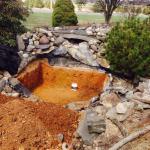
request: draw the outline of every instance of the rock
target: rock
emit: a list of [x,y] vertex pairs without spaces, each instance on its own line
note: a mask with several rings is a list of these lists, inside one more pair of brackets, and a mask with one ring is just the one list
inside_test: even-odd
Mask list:
[[25,45],[23,40],[21,36],[17,35],[17,43],[19,51],[21,51],[25,50]]
[[63,142],[64,140],[64,135],[60,133],[60,134],[57,135],[57,138],[59,142]]
[[98,115],[102,116],[104,118],[106,114],[106,112],[107,112],[105,107],[100,105],[101,106],[96,106],[94,109],[94,111],[98,113]]
[[49,37],[52,37],[53,35],[51,31],[48,31],[47,33]]
[[16,92],[15,92],[10,95],[13,97],[19,97],[20,94]]
[[0,92],[2,92],[4,87],[5,87],[6,83],[6,80],[4,78],[0,80]]
[[55,27],[54,30],[56,31],[62,29],[59,27]]
[[20,81],[16,78],[9,78],[9,84],[13,87],[14,87],[19,84],[20,84]]
[[120,101],[121,103],[121,99],[114,93],[111,93],[105,92],[101,94],[100,99],[100,100],[104,107],[105,106],[106,108],[110,108],[116,106]]
[[44,44],[46,45],[40,45],[34,46],[38,49],[45,50],[49,49],[50,45],[48,44]]
[[60,36],[61,36],[65,39],[73,39],[77,40],[75,39],[85,41],[87,42],[91,40],[95,40],[98,41],[94,38],[90,37],[81,35],[73,34],[60,34]]
[[95,45],[91,45],[92,50],[95,52],[99,51],[98,50],[96,46]]
[[48,31],[45,29],[41,28],[37,28],[37,31],[40,33],[44,34],[48,34]]
[[89,145],[91,145],[94,141],[94,140],[100,133],[104,132],[106,127],[105,123],[103,119],[97,115],[97,113],[93,111],[88,109],[84,114],[83,117],[79,123],[79,125],[77,131],[77,132],[82,139],[84,143],[84,144]]
[[32,37],[32,34],[28,31],[26,34],[26,36],[28,39]]
[[60,45],[60,47],[56,49],[52,52],[53,55],[58,56],[63,56],[67,54],[67,50],[64,46]]
[[56,41],[55,40],[52,36],[51,41],[52,42]]
[[18,50],[15,48],[10,47],[8,46],[0,45],[0,70],[6,70],[11,74],[13,75],[17,73],[19,65],[20,65],[21,59],[18,54]]
[[28,58],[29,56],[29,54],[25,53],[24,55],[23,53],[23,58]]
[[31,39],[29,39],[29,45],[33,45],[33,40]]
[[126,107],[125,103],[118,103],[116,107],[116,109],[117,113],[121,114],[125,114],[127,111],[127,105]]
[[37,46],[39,45],[39,41],[34,41],[34,45]]
[[88,111],[87,114],[87,122],[88,130],[90,134],[95,133],[99,134],[105,131],[106,127],[106,125],[104,119],[97,115],[97,113],[93,111]]
[[3,76],[9,78],[11,77],[10,73],[8,71],[4,71]]
[[33,50],[35,47],[34,45],[28,45],[27,47],[27,51],[29,51],[29,52]]
[[3,90],[7,93],[11,93],[12,92],[12,88],[10,86],[6,85]]
[[62,37],[60,35],[57,39],[56,37],[55,44],[58,45],[62,44],[62,43],[66,40]]
[[100,32],[100,28],[96,28],[95,30],[96,32]]
[[20,83],[21,84],[17,84],[14,88],[15,91],[19,93],[23,96],[27,98],[31,96],[32,94],[29,90]]
[[95,39],[91,39],[88,41],[89,45],[96,45],[98,41]]
[[90,134],[88,130],[87,121],[87,116],[86,111],[82,116],[81,121],[80,119],[79,125],[77,129],[77,134],[81,137],[83,142],[84,142],[84,144],[88,145],[92,145],[94,140],[94,139],[98,136],[94,134]]
[[92,36],[93,34],[93,32],[89,30],[86,31],[87,35]]
[[75,46],[71,48],[69,48],[67,49],[69,54],[74,58],[79,61],[85,64],[92,66],[98,66],[98,64],[96,60],[94,60],[93,56],[89,49],[89,45],[85,42],[83,42],[79,44],[79,47]]
[[62,145],[62,150],[69,150],[67,143],[64,142]]
[[49,44],[50,41],[49,40],[47,37],[47,35],[46,37],[45,35],[41,37],[39,41],[40,44]]
[[116,107],[112,107],[111,110],[110,108],[106,114],[107,118],[109,118],[113,120],[114,119],[118,120],[119,121],[123,121],[127,119],[129,115],[130,116],[132,114],[134,106],[134,103],[132,102],[123,102],[127,104],[124,104],[127,106],[127,110],[126,113],[123,114],[122,112],[122,114],[120,113],[121,114],[117,113]]

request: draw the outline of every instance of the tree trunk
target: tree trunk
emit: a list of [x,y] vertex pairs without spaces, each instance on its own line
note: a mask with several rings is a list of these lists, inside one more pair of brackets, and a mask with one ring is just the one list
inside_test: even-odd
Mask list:
[[109,24],[112,16],[112,13],[111,13],[107,11],[104,12],[105,19],[105,23],[108,24]]

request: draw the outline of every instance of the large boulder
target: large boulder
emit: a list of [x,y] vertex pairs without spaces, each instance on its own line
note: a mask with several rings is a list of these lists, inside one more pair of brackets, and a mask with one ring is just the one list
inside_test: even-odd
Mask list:
[[11,74],[16,74],[18,70],[19,65],[21,61],[21,59],[18,54],[17,52],[17,48],[13,48],[6,46],[0,45],[0,70],[6,70]]

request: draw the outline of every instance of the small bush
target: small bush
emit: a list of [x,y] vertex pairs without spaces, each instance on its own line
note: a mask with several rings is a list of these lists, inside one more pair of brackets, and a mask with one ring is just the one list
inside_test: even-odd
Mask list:
[[77,17],[74,11],[74,6],[71,0],[56,0],[56,2],[54,8],[53,14],[52,16],[53,26],[66,26],[77,25],[78,22]]
[[110,62],[111,69],[114,71],[117,71],[127,76],[132,79],[136,77],[137,76],[150,76],[150,18],[147,19],[143,21],[140,20],[135,18],[132,18],[122,23],[117,23],[117,24],[108,35],[106,50],[106,57]]

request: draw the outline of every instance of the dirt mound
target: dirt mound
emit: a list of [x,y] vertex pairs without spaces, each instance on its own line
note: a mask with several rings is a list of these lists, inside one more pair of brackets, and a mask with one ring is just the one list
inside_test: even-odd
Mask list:
[[[66,142],[70,143],[74,132],[76,128],[77,124],[78,115],[76,113],[69,110],[63,108],[63,107],[52,104],[42,103],[37,103],[29,102],[22,100],[13,100],[9,101],[7,98],[0,95],[0,102],[4,103],[0,105],[0,149],[5,150],[18,149],[23,147],[25,149],[52,149],[52,147],[55,147],[55,150],[58,144],[57,138],[57,134],[62,133],[64,136]],[[3,100],[1,100],[2,96]]]

